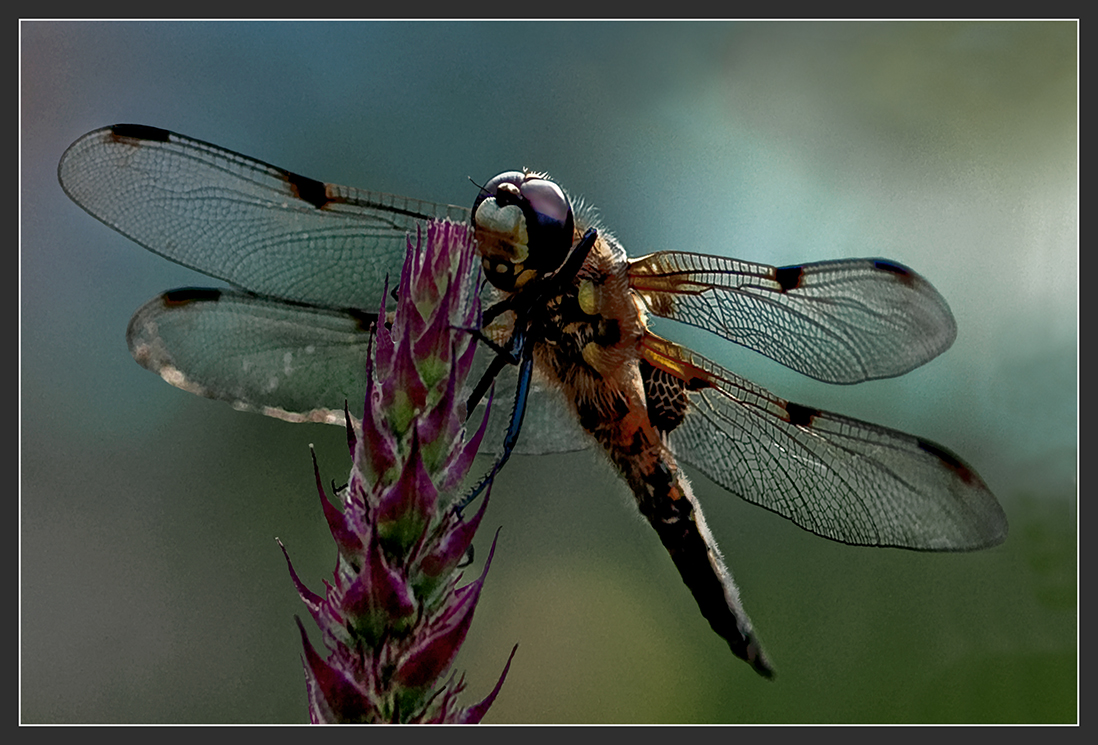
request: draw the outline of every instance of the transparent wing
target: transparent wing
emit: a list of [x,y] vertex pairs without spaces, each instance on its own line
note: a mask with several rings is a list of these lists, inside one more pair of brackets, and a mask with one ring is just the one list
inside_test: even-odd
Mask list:
[[[593,445],[590,436],[582,429],[568,410],[563,396],[559,390],[543,385],[535,372],[534,383],[529,392],[527,407],[518,441],[513,452],[522,455],[534,455],[571,452],[587,449]],[[516,368],[510,366],[501,373],[497,382],[493,399],[491,416],[482,447],[482,452],[498,454],[502,449],[510,415],[513,409],[517,379]],[[482,346],[478,351],[479,356],[484,351]],[[481,421],[475,414],[472,420]]]
[[[130,322],[126,337],[132,354],[139,363],[173,385],[192,393],[232,404],[236,408],[296,422],[320,422],[343,426],[345,402],[355,416],[361,416],[362,398],[367,390],[366,359],[375,314],[328,309],[281,301],[234,290],[187,288],[163,293],[140,308]],[[530,394],[526,419],[516,452],[531,454],[572,451],[586,447],[588,441],[566,414],[560,394],[537,385]],[[516,376],[513,365],[499,375],[485,442],[485,452],[502,443],[513,406]],[[468,384],[470,391],[494,352],[479,344]],[[483,408],[469,419],[478,424],[483,418]]]
[[376,310],[386,277],[398,277],[407,245],[407,234],[431,218],[468,222],[468,209],[318,182],[219,147],[160,129],[137,125],[116,125],[91,132],[73,143],[60,160],[59,179],[67,195],[93,216],[148,249],[178,263],[251,292],[319,306]]
[[857,259],[830,261],[777,268],[721,257],[679,252],[662,252],[630,260],[630,282],[652,313],[702,328],[757,351],[805,375],[830,383],[852,383],[901,375],[931,360],[952,345],[957,329],[948,305],[930,283],[909,268],[883,259]]
[[136,361],[174,386],[198,395],[230,403],[239,410],[251,411],[288,420],[343,424],[345,403],[360,417],[367,385],[366,360],[375,315],[357,315],[314,307],[300,306],[232,290],[187,288],[164,293],[142,306],[131,319],[127,332],[129,348]]
[[677,456],[728,490],[789,519],[814,534],[851,544],[930,550],[972,550],[998,544],[1006,538],[1007,520],[998,502],[975,471],[949,450],[928,440],[861,421],[788,402],[681,347],[651,335],[644,340],[643,354],[648,362],[681,382],[678,389],[687,401],[685,415],[669,435]]

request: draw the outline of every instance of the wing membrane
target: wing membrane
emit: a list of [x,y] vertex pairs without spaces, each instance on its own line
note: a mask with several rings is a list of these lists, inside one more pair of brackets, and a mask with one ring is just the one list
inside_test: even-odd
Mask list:
[[317,308],[296,307],[287,303],[236,291],[186,288],[165,293],[144,304],[131,319],[126,338],[135,360],[171,384],[190,392],[230,403],[236,408],[294,421],[308,421],[344,424],[344,403],[361,416],[362,398],[367,390],[366,361],[374,316],[359,316]]
[[[343,425],[345,401],[354,415],[361,415],[362,399],[368,389],[366,358],[375,314],[333,310],[285,302],[234,290],[186,288],[163,293],[140,308],[130,322],[126,337],[132,354],[140,364],[182,390],[229,403],[236,408],[296,422],[319,422]],[[589,442],[566,412],[560,394],[536,384],[530,391],[526,418],[516,451],[525,455],[582,450]],[[502,444],[515,397],[516,370],[510,365],[499,374],[485,444],[485,453]],[[479,344],[468,384],[471,390],[494,353]],[[474,414],[470,421],[480,422],[483,414]]]
[[654,336],[644,340],[644,359],[681,379],[690,401],[684,420],[669,436],[677,455],[714,481],[748,501],[770,509],[817,535],[852,544],[931,550],[972,550],[997,544],[1006,538],[1007,522],[999,504],[975,471],[944,447],[920,438],[865,422],[788,402],[679,346]]
[[900,375],[931,360],[952,344],[957,330],[947,303],[924,278],[904,266],[881,259],[857,259],[830,261],[778,268],[721,257],[681,252],[660,252],[630,261],[630,282],[652,313],[702,328],[757,351],[805,375],[830,383],[851,383]]
[[73,143],[61,159],[58,176],[66,193],[90,214],[146,248],[173,261],[251,292],[319,306],[376,310],[386,276],[397,277],[407,248],[407,235],[429,218],[468,221],[467,209],[319,182],[201,141],[148,126],[118,125],[91,132]]

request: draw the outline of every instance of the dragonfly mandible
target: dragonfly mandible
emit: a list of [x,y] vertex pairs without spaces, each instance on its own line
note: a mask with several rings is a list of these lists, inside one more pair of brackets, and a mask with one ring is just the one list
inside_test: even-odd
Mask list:
[[398,275],[409,233],[429,219],[449,219],[473,224],[486,277],[496,290],[495,323],[502,324],[537,377],[515,452],[541,453],[573,450],[582,442],[598,445],[625,479],[710,624],[736,654],[767,678],[773,673],[679,462],[690,465],[729,491],[826,538],[850,544],[941,551],[976,550],[1003,542],[1008,524],[1000,505],[974,469],[945,447],[916,436],[784,400],[650,330],[651,314],[702,328],[818,380],[844,384],[901,375],[937,357],[953,343],[957,329],[948,305],[928,281],[907,267],[884,259],[847,259],[781,267],[671,250],[630,259],[618,241],[544,175],[526,172],[501,173],[482,189],[471,209],[322,183],[195,139],[143,125],[116,125],[87,133],[68,148],[59,165],[59,179],[67,195],[97,219],[157,254],[232,285],[224,289],[186,289],[167,292],[138,309],[128,328],[128,343],[136,361],[182,389],[285,420],[344,423],[343,406],[366,390],[364,355],[386,277]]

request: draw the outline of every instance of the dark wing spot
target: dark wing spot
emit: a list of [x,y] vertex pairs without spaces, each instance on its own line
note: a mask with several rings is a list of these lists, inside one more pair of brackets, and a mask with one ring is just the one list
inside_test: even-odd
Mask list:
[[873,261],[875,269],[894,275],[901,284],[910,285],[915,281],[917,275],[905,266],[885,259],[877,259]]
[[322,182],[290,172],[285,172],[285,177],[294,195],[319,209],[323,208],[330,200],[327,194],[326,185]]
[[145,125],[129,124],[118,124],[111,127],[112,136],[118,139],[131,139],[151,141],[168,142],[170,135],[169,131],[162,129]]
[[165,306],[170,306],[183,305],[195,302],[218,302],[222,294],[222,290],[207,288],[183,288],[166,292],[161,295]]
[[874,263],[875,268],[902,276],[907,276],[910,274],[910,270],[903,266],[894,262],[883,259],[876,259]]
[[922,450],[937,458],[956,474],[966,484],[980,483],[980,479],[973,471],[952,452],[930,441],[916,437],[918,446]]
[[819,414],[819,410],[791,402],[787,402],[785,407],[788,417],[787,421],[796,426],[810,426],[814,418]]
[[775,270],[775,281],[777,281],[783,292],[787,292],[800,286],[804,271],[801,265],[780,267]]

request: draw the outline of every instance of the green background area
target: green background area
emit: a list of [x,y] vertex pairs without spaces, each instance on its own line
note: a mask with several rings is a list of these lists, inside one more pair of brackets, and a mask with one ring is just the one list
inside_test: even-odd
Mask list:
[[132,362],[123,337],[131,313],[159,291],[212,281],[154,256],[99,224],[67,199],[56,182],[56,162],[71,141],[99,126],[128,121],[172,129],[328,181],[458,204],[472,203],[475,181],[525,166],[545,171],[593,204],[633,256],[664,248],[714,253],[777,265],[842,257],[887,256],[924,273],[952,305],[960,333],[949,353],[902,378],[848,387],[825,386],[703,333],[664,322],[656,329],[786,398],[925,436],[957,452],[977,469],[1005,507],[1012,532],[1004,545],[975,554],[931,554],[849,547],[815,537],[695,476],[694,486],[778,676],[761,680],[711,633],[620,479],[594,452],[514,458],[495,486],[471,577],[501,527],[494,563],[457,670],[466,672],[468,703],[489,692],[513,644],[520,647],[489,722],[1071,722],[1077,713],[1077,37],[1074,23],[517,24],[513,23],[29,23],[22,25],[21,716],[25,722],[304,722],[307,710],[294,615],[305,616],[273,538],[283,539],[303,580],[319,590],[335,559],[314,494],[308,444],[314,443],[326,477],[341,482],[349,464],[340,429],[265,420],[173,389]]

